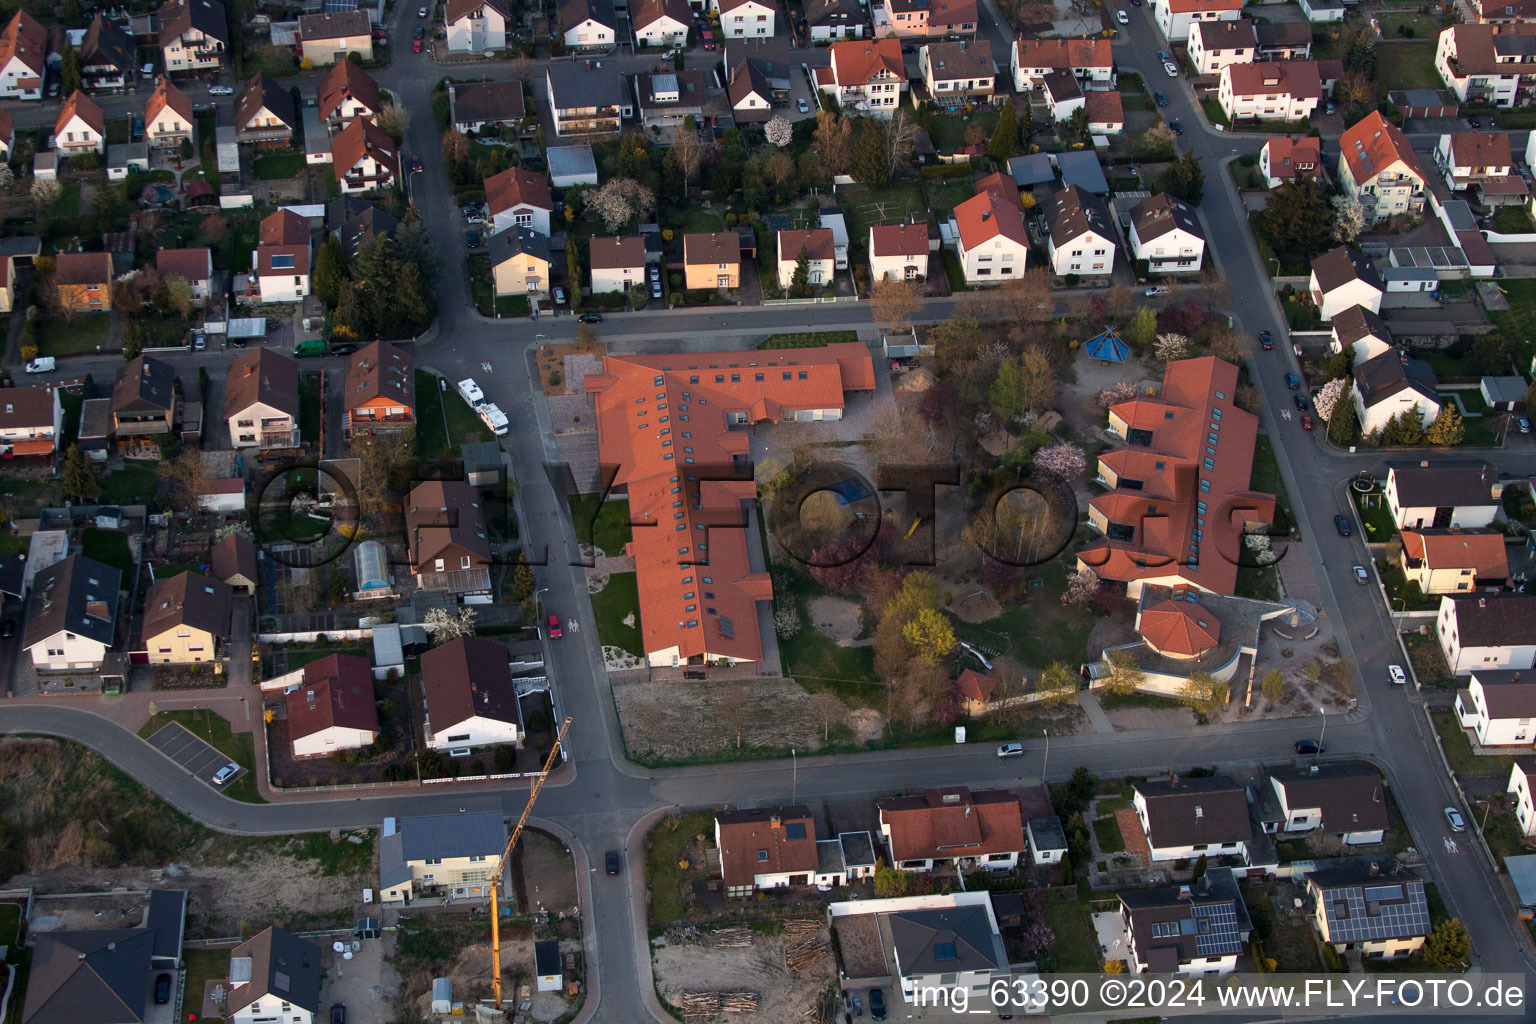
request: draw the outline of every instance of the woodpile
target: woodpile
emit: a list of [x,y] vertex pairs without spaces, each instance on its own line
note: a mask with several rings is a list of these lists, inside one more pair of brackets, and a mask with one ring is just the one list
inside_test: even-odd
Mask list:
[[827,947],[818,937],[813,936],[785,946],[785,964],[791,971],[800,972],[820,963],[826,958]]
[[812,1024],[835,1024],[837,1017],[837,998],[832,990],[823,990],[815,1002],[802,1013],[802,1017]]
[[784,933],[790,937],[803,937],[809,935],[819,934],[824,924],[819,919],[792,919],[784,922]]
[[722,992],[684,991],[678,995],[678,1006],[685,1017],[707,1017],[727,1013],[756,1013],[760,995],[754,991],[732,991]]
[[753,943],[753,934],[749,929],[738,927],[719,929],[709,934],[709,945],[716,949],[745,948],[751,947]]

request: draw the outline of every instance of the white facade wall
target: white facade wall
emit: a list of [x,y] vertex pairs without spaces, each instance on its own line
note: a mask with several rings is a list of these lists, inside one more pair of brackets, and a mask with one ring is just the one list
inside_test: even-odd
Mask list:
[[371,745],[375,741],[376,735],[373,731],[333,726],[314,734],[294,740],[292,744],[294,756],[298,758],[327,755],[345,749],[355,749]]
[[1115,242],[1090,231],[1058,247],[1053,239],[1048,239],[1048,252],[1054,274],[1060,278],[1073,273],[1082,276],[1109,276],[1113,270],[1115,255]]
[[100,668],[108,647],[96,641],[65,631],[60,631],[30,647],[33,664],[40,671],[95,670]]
[[1367,435],[1386,426],[1393,418],[1410,409],[1416,410],[1426,430],[1440,412],[1440,403],[1430,399],[1412,389],[1405,389],[1387,398],[1379,400],[1367,408],[1357,386],[1351,383],[1351,397],[1361,424],[1362,433]]
[[506,22],[500,12],[487,4],[471,14],[463,16],[446,26],[446,42],[449,52],[460,53],[480,53],[504,49],[506,45]]
[[477,715],[464,721],[441,727],[431,722],[432,736],[428,746],[436,750],[447,750],[453,748],[484,746],[520,742],[521,732],[516,724]]
[[1130,232],[1130,240],[1133,259],[1146,259],[1149,264],[1149,272],[1160,274],[1198,274],[1201,268],[1205,243],[1203,239],[1180,228],[1165,233],[1144,244],[1139,236],[1133,223]]

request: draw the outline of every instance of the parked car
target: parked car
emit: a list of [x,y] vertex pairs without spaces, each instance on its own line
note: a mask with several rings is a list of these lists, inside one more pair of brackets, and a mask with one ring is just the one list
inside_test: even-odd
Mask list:
[[558,286],[553,289],[553,298],[556,305],[564,305],[566,301],[566,294],[564,288]]
[[192,347],[194,351],[204,351],[207,345],[206,336],[202,334],[194,335]]
[[1293,395],[1293,399],[1298,411],[1305,411],[1307,408],[1307,400],[1305,395],[1299,391]]
[[472,229],[465,231],[465,237],[466,247],[470,249],[478,248],[480,244],[480,234],[476,231]]
[[1300,387],[1300,380],[1298,375],[1293,372],[1287,372],[1285,376],[1285,381],[1289,390],[1298,390]]
[[1455,807],[1445,807],[1444,814],[1451,829],[1455,832],[1462,832],[1466,831],[1467,826],[1460,812]]
[[227,340],[226,344],[238,348],[245,348],[249,340],[241,336],[236,338],[232,338]]
[[422,39],[418,38],[412,41],[412,53],[424,53],[424,44]]
[[1171,62],[1165,62],[1163,66],[1166,74],[1170,77],[1177,77],[1179,73],[1177,66]]
[[1531,433],[1531,424],[1529,419],[1525,416],[1521,416],[1516,418],[1517,427],[1520,433],[1525,434]]
[[1314,429],[1314,421],[1311,415],[1307,414],[1302,414],[1300,418],[1301,426],[1303,430],[1310,431]]
[[1022,757],[1024,753],[1024,749],[1022,743],[1018,742],[1010,742],[1002,744],[997,747],[997,757],[1001,759]]
[[1324,752],[1325,748],[1317,739],[1302,739],[1297,741],[1294,746],[1296,754],[1301,755],[1315,755]]
[[143,140],[145,130],[145,123],[143,117],[135,117],[132,122],[131,135],[131,141],[136,142]]
[[618,875],[620,871],[620,854],[618,850],[610,850],[606,852],[605,858],[606,872],[610,875]]
[[547,624],[548,634],[551,639],[557,639],[563,636],[558,614],[550,614],[547,619]]
[[170,973],[161,972],[156,979],[154,993],[154,1001],[156,1005],[164,1005],[170,1002],[172,983],[172,977]]
[[49,372],[53,372],[56,368],[56,357],[50,356],[40,356],[29,361],[25,367],[25,371],[30,374]]
[[234,88],[229,85],[221,85],[217,84],[209,87],[207,92],[211,95],[225,96],[234,94]]
[[348,343],[335,346],[330,349],[330,354],[338,356],[349,356],[355,353],[358,349],[358,345]]
[[1467,119],[1469,126],[1475,129],[1481,127],[1481,123],[1479,118],[1475,116],[1468,116]]
[[1352,522],[1345,516],[1341,514],[1333,517],[1334,524],[1339,535],[1343,537],[1349,537],[1352,533]]
[[872,988],[869,992],[869,1007],[871,1019],[875,1021],[882,1021],[886,1019],[886,1010],[883,990],[879,988]]
[[1152,297],[1162,295],[1170,294],[1171,290],[1170,286],[1164,285],[1149,286],[1145,291],[1146,297]]
[[1183,131],[1180,119],[1176,117],[1169,122],[1169,126],[1176,136],[1181,136]]
[[711,51],[716,50],[716,45],[714,35],[712,30],[707,28],[700,31],[700,37],[704,49]]
[[1352,566],[1352,573],[1357,583],[1361,585],[1369,585],[1369,575],[1364,566],[1357,563]]
[[346,1024],[346,1010],[344,1004],[336,1003],[331,1006],[330,1013],[330,1020],[331,1024]]
[[428,9],[425,5],[418,8],[418,17],[424,19],[428,17]]
[[589,324],[597,324],[603,322],[603,314],[592,312],[582,314],[579,318],[579,322]]
[[1388,666],[1389,677],[1391,684],[1401,686],[1406,684],[1406,675],[1402,666],[1395,664]]
[[804,97],[797,100],[797,108],[800,113],[807,113],[809,109],[807,101]]
[[240,771],[240,766],[232,762],[219,769],[212,779],[215,785],[221,786]]
[[1157,91],[1154,95],[1155,103],[1160,107],[1169,105],[1166,95],[1161,91]]
[[1258,339],[1263,350],[1272,350],[1274,346],[1273,338],[1271,334],[1268,330],[1261,330],[1258,335]]
[[9,639],[15,637],[16,629],[14,621],[10,620],[6,620],[0,623],[0,639]]
[[660,268],[653,264],[648,267],[648,277],[651,282],[659,282],[660,278]]
[[1116,12],[1117,21],[1122,25],[1129,25],[1129,18],[1126,12],[1121,10]]
[[410,167],[411,171],[416,172],[423,170],[423,162],[420,156],[418,155],[412,157]]
[[1333,115],[1336,111],[1335,105],[1332,101],[1326,102],[1325,110],[1326,114]]
[[417,25],[413,31],[413,38],[418,39],[423,39],[425,35],[425,30],[424,26]]
[[1166,63],[1171,62],[1171,57],[1169,53],[1165,51],[1159,50],[1157,54],[1159,61]]
[[663,294],[661,283],[658,281],[652,281],[651,286],[651,297],[654,299],[661,299]]

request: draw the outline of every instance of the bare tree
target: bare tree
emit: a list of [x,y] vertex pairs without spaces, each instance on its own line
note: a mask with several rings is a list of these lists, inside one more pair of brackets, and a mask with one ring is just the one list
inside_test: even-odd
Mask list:
[[390,103],[382,106],[378,113],[377,124],[382,129],[393,137],[404,137],[410,127],[412,115],[409,109],[398,103]]
[[734,734],[736,750],[741,750],[745,727],[751,720],[752,707],[751,692],[745,685],[737,683],[722,689],[720,694],[721,700],[719,706],[723,721],[729,731]]
[[1051,407],[1055,400],[1057,385],[1055,370],[1048,351],[1043,346],[1033,345],[1025,349],[1021,356],[1021,396],[1024,407],[1035,412],[1041,412]]
[[763,174],[776,185],[784,185],[793,179],[797,169],[793,158],[788,152],[777,150],[768,154],[763,161],[762,166]]
[[1106,302],[1106,306],[1112,317],[1118,320],[1122,320],[1130,316],[1135,307],[1135,299],[1134,294],[1129,286],[1122,283],[1115,285],[1110,289]]
[[353,443],[353,450],[359,459],[359,476],[358,497],[360,515],[376,516],[382,507],[385,493],[398,483],[400,475],[411,460],[406,440],[396,436],[372,436]]
[[840,698],[830,691],[823,690],[813,693],[810,698],[810,707],[814,714],[822,721],[824,729],[824,743],[829,742],[830,726],[834,720],[841,724],[846,719],[847,708]]
[[918,127],[907,113],[905,108],[899,108],[890,120],[884,124],[884,137],[887,172],[886,178],[887,182],[896,176],[896,172],[908,164],[914,151]]
[[687,196],[690,180],[698,174],[701,167],[705,151],[697,132],[679,128],[674,137],[668,156],[669,160],[683,178],[683,194]]
[[201,495],[204,475],[200,451],[189,449],[174,459],[161,462],[157,467],[157,476],[172,486],[172,504],[179,510],[189,510],[195,508]]
[[1209,264],[1201,271],[1200,280],[1201,301],[1207,310],[1214,311],[1228,307],[1232,304],[1232,293],[1226,277],[1218,267],[1213,264]]
[[434,608],[428,611],[423,623],[425,629],[432,638],[435,645],[441,645],[456,639],[473,635],[476,612],[474,608],[466,606],[452,611],[442,608]]
[[915,283],[910,281],[883,278],[873,284],[870,295],[871,311],[874,319],[887,333],[892,335],[904,332],[910,327],[912,315],[922,308],[923,303]]
[[823,109],[817,115],[817,127],[813,136],[813,146],[819,157],[824,173],[830,177],[847,173],[851,159],[851,122],[837,114]]
[[991,291],[986,304],[989,317],[1016,323],[1036,323],[1048,321],[1053,317],[1053,307],[1050,274],[1044,267],[1035,267],[1016,278]]

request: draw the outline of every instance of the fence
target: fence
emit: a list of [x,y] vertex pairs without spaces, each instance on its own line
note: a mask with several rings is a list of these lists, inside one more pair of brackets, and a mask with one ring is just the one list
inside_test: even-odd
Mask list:
[[855,303],[861,301],[859,296],[840,296],[778,299],[763,299],[762,304],[766,306],[784,306],[795,305],[799,306],[817,304]]
[[296,643],[315,642],[321,637],[340,640],[352,640],[371,639],[373,631],[372,627],[353,629],[330,629],[294,632],[272,633],[257,633],[257,640],[264,643]]

